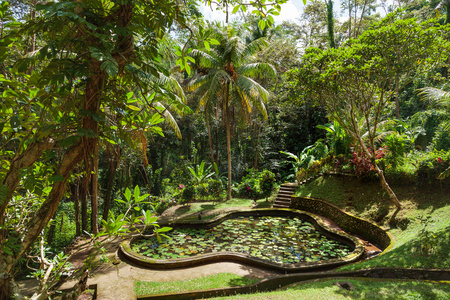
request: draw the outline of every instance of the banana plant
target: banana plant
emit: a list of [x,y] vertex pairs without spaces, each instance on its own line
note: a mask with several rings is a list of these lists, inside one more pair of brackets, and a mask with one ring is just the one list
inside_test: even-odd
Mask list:
[[[116,199],[117,202],[127,204],[127,210],[124,214],[120,214],[116,218],[110,210],[108,221],[102,220],[103,226],[106,229],[100,235],[109,235],[109,236],[129,234],[132,228],[137,234],[141,235],[151,228],[154,234],[156,234],[158,241],[161,242],[161,236],[166,237],[163,233],[171,230],[173,228],[167,227],[161,227],[157,222],[157,217],[151,214],[151,210],[142,210],[139,205],[151,195],[147,194],[141,195],[139,187],[136,185],[133,195],[128,187],[124,193],[125,200]],[[137,216],[133,213],[136,211],[142,213],[142,217]],[[136,227],[136,224],[143,224],[143,228]]]
[[333,124],[317,125],[316,128],[328,131],[327,132],[327,137],[329,141],[332,151],[337,155],[342,154],[346,154],[349,150],[350,145],[352,142],[351,136],[349,136],[338,122],[334,120]]
[[224,187],[225,187],[227,183],[227,177],[222,174],[220,174],[217,163],[215,161],[213,164],[215,172],[216,178],[221,184],[223,188]]
[[199,165],[195,166],[195,169],[191,167],[187,167],[191,174],[192,179],[195,184],[199,184],[203,183],[209,178],[215,174],[214,172],[211,172],[211,166],[208,166],[205,170],[205,163],[203,160]]

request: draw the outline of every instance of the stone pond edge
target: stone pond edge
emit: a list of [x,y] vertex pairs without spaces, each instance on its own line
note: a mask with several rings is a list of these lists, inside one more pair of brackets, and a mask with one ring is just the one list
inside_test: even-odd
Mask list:
[[127,240],[121,243],[120,248],[121,255],[127,260],[140,266],[155,269],[168,269],[192,267],[205,264],[228,261],[243,263],[257,267],[261,267],[283,272],[289,272],[314,271],[330,269],[356,261],[363,255],[365,250],[362,242],[357,238],[350,235],[328,227],[320,218],[308,212],[294,209],[253,209],[251,210],[245,210],[229,212],[217,216],[210,220],[205,221],[201,220],[189,222],[178,222],[159,224],[162,226],[168,226],[180,228],[187,227],[200,226],[209,227],[214,226],[228,219],[238,216],[258,216],[262,215],[279,216],[296,216],[306,218],[315,223],[315,227],[328,236],[346,243],[351,244],[355,247],[354,251],[345,257],[316,262],[305,262],[294,264],[283,264],[272,262],[245,254],[233,252],[227,252],[200,254],[194,257],[173,259],[154,259],[146,257],[137,253],[131,249],[131,244],[134,240]]

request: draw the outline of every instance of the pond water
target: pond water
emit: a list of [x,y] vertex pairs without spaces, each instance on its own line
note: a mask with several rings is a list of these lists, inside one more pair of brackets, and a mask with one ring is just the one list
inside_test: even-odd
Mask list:
[[240,217],[233,219],[229,219],[210,229],[179,228],[167,234],[171,239],[164,239],[160,245],[155,237],[144,239],[139,239],[132,243],[131,247],[135,252],[153,259],[170,259],[191,257],[200,254],[229,251],[246,254],[262,259],[285,264],[292,264],[302,262],[310,262],[345,257],[353,251],[353,247],[339,241],[329,238],[316,229],[310,222],[297,218],[275,217],[262,216],[264,217]]

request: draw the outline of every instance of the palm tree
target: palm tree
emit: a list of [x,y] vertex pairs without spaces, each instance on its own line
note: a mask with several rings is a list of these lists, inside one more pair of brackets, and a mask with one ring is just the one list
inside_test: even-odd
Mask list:
[[[422,95],[423,97],[428,99],[437,104],[438,106],[445,107],[450,110],[450,92],[442,90],[442,89],[431,87],[425,87],[421,89],[419,89],[419,95]],[[450,167],[443,172],[439,175],[438,179],[443,179],[449,176],[450,176]],[[450,121],[446,121],[443,126],[446,131],[450,130]]]
[[228,176],[227,199],[231,199],[231,180],[232,176],[231,159],[231,139],[232,135],[231,126],[234,121],[233,115],[236,110],[244,122],[251,122],[251,113],[253,108],[257,108],[266,119],[267,113],[265,106],[269,96],[268,91],[252,78],[273,78],[276,74],[274,67],[266,63],[253,63],[254,55],[266,44],[265,39],[258,39],[246,44],[245,39],[240,33],[238,28],[229,26],[224,28],[216,28],[216,39],[220,43],[208,51],[194,50],[192,54],[196,60],[198,70],[202,70],[190,80],[187,86],[187,90],[196,92],[200,97],[199,107],[204,109],[206,115],[215,109],[222,111],[222,120],[226,128],[228,169]]

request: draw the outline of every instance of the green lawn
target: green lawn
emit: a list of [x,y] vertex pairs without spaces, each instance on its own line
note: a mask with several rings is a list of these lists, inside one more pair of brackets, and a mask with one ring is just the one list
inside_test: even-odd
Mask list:
[[181,292],[229,287],[254,284],[260,280],[258,279],[252,279],[229,273],[222,273],[214,275],[184,281],[162,282],[154,282],[136,281],[134,285],[135,295],[144,295],[157,294]]
[[[254,201],[250,199],[232,198],[234,199],[229,200],[214,202],[195,202],[187,204],[177,208],[173,213],[173,215],[179,217],[183,215],[188,215],[193,213],[210,211],[220,209],[237,208],[235,209],[246,208],[252,208]],[[271,207],[272,203],[269,197],[269,201],[266,201],[266,199],[261,199],[257,200],[257,208],[264,208]]]
[[[339,271],[361,269],[371,267],[442,268],[450,269],[450,186],[431,186],[425,187],[392,185],[403,206],[402,211],[397,215],[398,225],[389,229],[395,240],[392,248],[387,252],[371,260],[344,266]],[[358,279],[348,279],[356,289],[349,291],[338,287],[332,283],[343,280],[333,279],[296,284],[274,292],[235,296],[219,299],[450,299],[450,283],[433,283],[421,281]],[[325,176],[317,179],[299,188],[297,195],[324,199],[353,214],[384,226],[394,209],[386,194],[380,187],[378,181],[364,181],[350,177],[335,177]],[[158,293],[216,288],[224,286],[235,279],[223,279],[223,276],[238,276],[218,274],[213,276],[201,278],[199,284],[195,281],[176,282],[172,285],[164,284],[167,288],[158,290],[152,287],[154,293]],[[184,213],[189,213],[221,208],[241,207],[250,208],[253,204],[252,200],[234,199],[230,201],[215,203],[191,203]],[[257,204],[264,205],[265,200],[259,200]],[[241,285],[247,279],[240,278]],[[162,283],[151,283],[157,285]]]
[[[426,300],[433,299],[449,299],[450,295],[450,284],[395,280],[339,279],[333,279],[292,285],[283,289],[271,292],[216,298],[214,299],[246,299],[263,300],[272,299],[270,300],[301,299],[316,300],[321,299],[325,300],[354,299],[371,299],[375,300],[386,299],[422,299]],[[353,286],[355,290],[349,291],[333,284],[338,281],[350,282]]]
[[[338,270],[353,270],[376,266],[395,267],[438,268],[450,268],[450,192],[449,187],[425,187],[421,188],[402,186],[396,187],[394,184],[393,189],[397,194],[404,207],[397,217],[405,224],[402,228],[393,228],[389,230],[395,239],[393,249],[371,260],[342,267]],[[373,221],[378,220],[382,223],[389,217],[380,218],[383,214],[394,211],[394,207],[390,203],[377,181],[365,182],[354,178],[342,177],[327,177],[316,180],[300,188],[297,195],[314,197],[324,199],[354,214]]]

